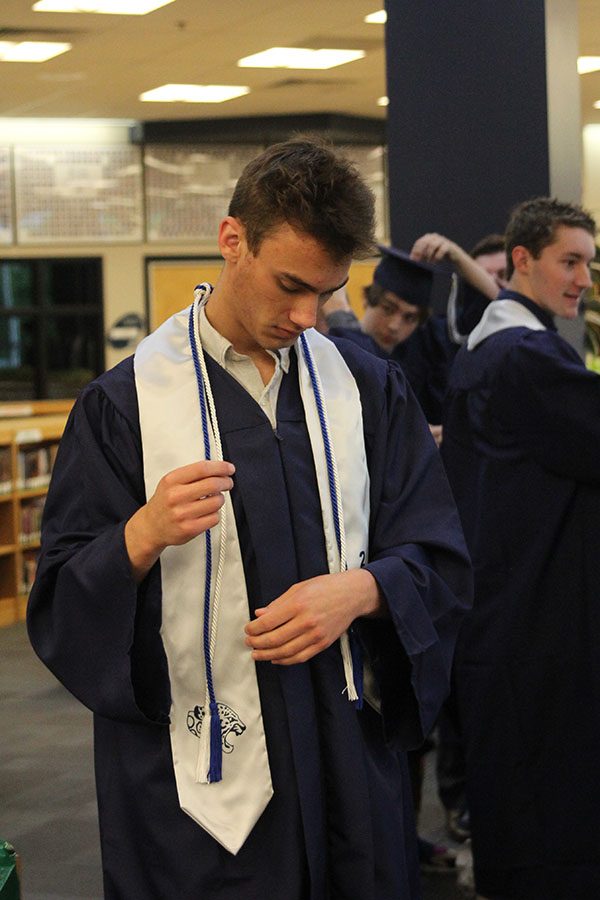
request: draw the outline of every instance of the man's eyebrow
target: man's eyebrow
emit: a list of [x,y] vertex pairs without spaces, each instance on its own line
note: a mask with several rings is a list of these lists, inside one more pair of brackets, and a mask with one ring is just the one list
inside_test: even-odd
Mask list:
[[287,272],[281,272],[280,277],[289,280],[299,287],[307,289],[313,293],[320,295],[326,293],[332,293],[340,289],[346,285],[348,281],[348,277],[345,278],[343,282],[335,287],[333,287],[324,291],[320,291],[315,287],[292,274]]

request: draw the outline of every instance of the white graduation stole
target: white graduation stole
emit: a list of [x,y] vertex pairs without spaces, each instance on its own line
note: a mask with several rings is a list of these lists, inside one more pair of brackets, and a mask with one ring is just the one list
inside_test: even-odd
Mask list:
[[[273,794],[254,662],[244,641],[249,612],[243,567],[230,494],[226,492],[221,514],[226,520],[225,561],[217,626],[217,639],[212,654],[214,683],[222,724],[222,780],[209,783],[199,772],[206,688],[203,646],[203,596],[206,568],[204,534],[181,546],[167,547],[161,555],[162,603],[161,634],[167,657],[171,687],[170,734],[180,807],[229,851],[237,854]],[[134,367],[140,415],[146,496],[152,496],[161,477],[169,471],[204,458],[198,390],[188,335],[189,307],[169,319],[136,348]],[[337,463],[345,529],[347,567],[354,568],[365,562],[368,545],[369,487],[360,398],[357,385],[340,353],[329,340],[312,329],[305,333],[320,376],[330,435]],[[301,349],[297,344],[300,386],[319,487],[329,571],[340,571],[332,508],[324,464],[323,436],[310,379]],[[220,550],[221,524],[212,529],[215,558]],[[211,456],[216,443],[211,433]]]
[[517,301],[509,299],[499,299],[492,302],[487,306],[479,323],[468,336],[467,344],[468,350],[472,350],[485,339],[493,334],[505,329],[515,327],[525,327],[531,330],[547,330],[542,323],[531,310]]

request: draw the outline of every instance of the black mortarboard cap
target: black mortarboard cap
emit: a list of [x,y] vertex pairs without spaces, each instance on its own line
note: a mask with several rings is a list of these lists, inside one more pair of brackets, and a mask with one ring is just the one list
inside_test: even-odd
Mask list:
[[431,305],[433,281],[433,276],[436,269],[430,264],[412,259],[408,253],[393,247],[380,246],[382,257],[374,272],[373,279],[383,288],[390,291],[408,303],[422,307],[427,307]]

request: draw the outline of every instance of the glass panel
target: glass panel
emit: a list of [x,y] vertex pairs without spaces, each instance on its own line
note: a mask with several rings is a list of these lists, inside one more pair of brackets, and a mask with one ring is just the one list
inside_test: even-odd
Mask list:
[[102,371],[101,345],[102,337],[97,316],[80,315],[69,316],[53,316],[48,320],[46,328],[46,348],[48,364],[47,383],[47,398],[52,399],[74,397],[78,391]]
[[62,305],[72,305],[101,306],[101,267],[100,260],[53,259],[45,261],[43,276],[44,287],[43,292],[46,304],[51,306]]
[[37,299],[34,295],[33,268],[29,262],[4,261],[0,265],[0,309],[20,308],[35,305]]
[[10,316],[0,316],[0,401],[4,401],[30,399],[36,396],[35,380],[34,376],[35,342],[36,338],[35,321],[32,317]]

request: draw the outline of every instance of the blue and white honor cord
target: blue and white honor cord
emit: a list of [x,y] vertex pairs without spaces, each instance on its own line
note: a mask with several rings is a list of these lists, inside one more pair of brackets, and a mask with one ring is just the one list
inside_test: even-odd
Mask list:
[[[212,664],[216,646],[217,628],[225,554],[227,517],[225,504],[220,511],[220,545],[215,584],[211,603],[212,570],[213,566],[211,529],[205,531],[206,553],[206,567],[204,597],[203,640],[206,692],[196,779],[201,782],[221,781],[222,775],[222,757],[221,724],[214,686]],[[222,460],[223,456],[215,404],[200,339],[199,313],[212,291],[212,285],[204,283],[196,287],[188,321],[189,337],[198,388],[205,458],[213,458],[210,440],[211,430],[215,444],[214,459]],[[300,342],[309,374],[317,408],[325,453],[328,481],[339,560],[339,572],[347,571],[346,540],[339,477],[319,374],[305,335],[301,334]],[[346,631],[340,638],[340,642],[348,699],[362,704],[362,667],[357,647],[351,647],[349,635]]]
[[[227,520],[226,504],[221,508],[219,554],[213,595],[211,604],[212,570],[212,543],[211,528],[205,531],[206,553],[206,567],[204,597],[203,640],[206,692],[196,776],[197,781],[204,783],[221,781],[222,777],[222,747],[221,724],[214,686],[212,663],[215,654],[220,601],[225,555]],[[189,323],[189,338],[198,387],[203,437],[205,460],[212,459],[209,416],[215,445],[214,459],[223,460],[223,455],[215,406],[202,348],[199,338],[198,312],[210,295],[212,288],[209,284],[202,284],[194,290],[195,300],[190,310]]]
[[[319,418],[325,454],[329,488],[335,533],[339,558],[339,572],[347,571],[346,539],[338,469],[331,439],[329,425],[320,378],[305,334],[301,334],[300,342],[310,378]],[[355,648],[354,660],[348,631],[340,636],[340,646],[344,669],[348,699],[362,704],[362,669],[358,655],[358,648]]]

